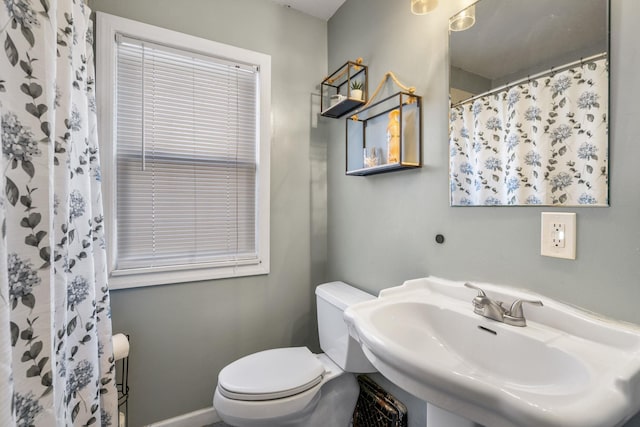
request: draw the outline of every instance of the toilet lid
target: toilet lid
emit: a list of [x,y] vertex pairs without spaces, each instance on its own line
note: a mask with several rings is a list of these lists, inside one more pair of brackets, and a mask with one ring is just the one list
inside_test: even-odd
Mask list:
[[228,398],[239,400],[271,400],[291,396],[302,392],[320,383],[324,372],[324,367],[314,354],[306,347],[272,349],[259,352],[241,358],[222,369],[218,377],[218,387],[222,395]]

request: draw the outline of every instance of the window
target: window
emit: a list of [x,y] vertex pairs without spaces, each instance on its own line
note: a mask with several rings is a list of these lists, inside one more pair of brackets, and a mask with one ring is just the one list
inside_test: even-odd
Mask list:
[[120,288],[269,273],[269,150],[270,56],[237,48],[98,12],[97,52],[103,179],[111,288]]

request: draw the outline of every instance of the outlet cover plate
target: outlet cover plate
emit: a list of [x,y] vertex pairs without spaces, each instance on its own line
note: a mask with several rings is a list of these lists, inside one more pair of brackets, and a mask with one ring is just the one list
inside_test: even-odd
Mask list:
[[541,212],[541,255],[566,259],[576,260],[576,214],[563,212],[554,213],[550,212]]

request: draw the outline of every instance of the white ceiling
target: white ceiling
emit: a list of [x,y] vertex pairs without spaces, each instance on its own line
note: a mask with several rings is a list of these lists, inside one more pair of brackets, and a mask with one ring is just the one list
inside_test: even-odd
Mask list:
[[312,16],[325,20],[325,21],[332,17],[333,15],[346,0],[271,0],[277,3],[286,6]]

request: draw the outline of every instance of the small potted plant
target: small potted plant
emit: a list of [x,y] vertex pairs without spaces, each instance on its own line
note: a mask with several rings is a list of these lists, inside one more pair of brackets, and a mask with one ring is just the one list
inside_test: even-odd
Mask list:
[[359,80],[353,80],[352,82],[351,80],[350,91],[350,98],[353,99],[358,100],[362,100],[363,98],[363,83]]

